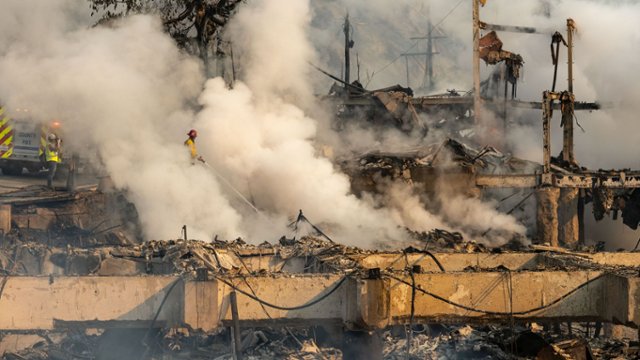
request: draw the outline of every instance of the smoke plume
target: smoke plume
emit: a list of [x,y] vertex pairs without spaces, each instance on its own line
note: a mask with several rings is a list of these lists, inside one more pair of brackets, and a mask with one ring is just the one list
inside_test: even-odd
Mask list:
[[[439,53],[435,59],[435,90],[470,88],[470,10],[468,2],[404,0],[389,7],[388,2],[254,0],[240,6],[225,35],[233,43],[238,79],[231,87],[220,78],[206,79],[197,60],[181,52],[164,32],[158,19],[150,16],[134,16],[96,27],[75,1],[55,0],[44,4],[31,0],[6,2],[0,25],[0,98],[7,108],[28,107],[37,122],[59,116],[64,122],[66,147],[100,160],[118,188],[125,190],[139,211],[146,238],[169,238],[177,236],[183,224],[189,226],[191,235],[200,239],[245,237],[251,241],[273,240],[289,231],[285,224],[300,211],[339,242],[369,247],[378,242],[406,239],[405,228],[425,231],[435,227],[461,231],[473,237],[488,230],[522,234],[525,229],[511,217],[494,211],[496,204],[452,195],[437,200],[442,206],[433,209],[411,191],[395,184],[385,196],[356,198],[350,191],[349,179],[319,150],[331,129],[313,93],[326,92],[330,83],[308,65],[315,62],[339,75],[343,48],[342,20],[348,10],[358,55],[352,72],[371,88],[406,82],[406,69],[399,54],[409,51],[424,51],[424,40],[409,38],[425,34],[428,17],[437,28]],[[576,49],[575,91],[579,99],[622,101],[638,93],[636,82],[618,72],[618,68],[634,68],[634,58],[607,55],[628,53],[639,37],[632,24],[618,21],[638,14],[638,5],[626,2],[564,1],[544,9],[544,2],[513,2],[490,0],[482,12],[483,20],[503,24],[514,24],[517,19],[544,30],[562,29],[566,17],[573,16],[579,27]],[[632,126],[633,111],[610,108],[594,114],[577,114],[587,133],[578,135],[577,154],[588,167],[639,166],[631,148],[618,145],[638,143],[635,132],[621,130]],[[547,35],[503,35],[504,47],[525,57],[525,75],[519,97],[536,101],[551,81],[540,74],[551,74]],[[420,144],[413,138],[392,131],[380,137],[353,128],[338,145],[350,144],[358,148],[393,149],[399,144]],[[539,114],[532,112],[510,137],[514,154],[530,158],[539,152]],[[183,142],[192,126],[200,130],[196,145],[211,167],[190,164]],[[409,75],[412,87],[423,82],[422,61],[411,59]],[[604,137],[622,139],[609,145],[589,146]],[[621,62],[619,67],[599,66],[610,59]],[[608,34],[614,23],[622,31],[616,37]],[[496,236],[496,244],[507,240]]]
[[[549,47],[552,32],[559,31],[566,37],[566,19],[571,18],[578,24],[574,42],[574,92],[578,101],[598,101],[604,106],[601,110],[592,112],[578,111],[576,117],[584,132],[577,126],[575,136],[578,163],[591,169],[640,168],[640,162],[636,155],[639,142],[636,119],[639,110],[636,98],[640,91],[640,76],[636,70],[640,61],[635,53],[640,41],[640,29],[635,21],[640,15],[640,5],[637,1],[607,0],[520,1],[489,0],[480,11],[481,20],[488,23],[536,27],[538,34],[499,33],[505,49],[522,55],[525,62],[518,88],[518,100],[541,101],[542,92],[551,88],[553,69]],[[341,27],[345,14],[349,12],[355,44],[352,53],[359,52],[361,81],[373,89],[393,83],[407,84],[407,68],[411,87],[420,92],[425,72],[425,59],[420,57],[411,57],[407,64],[401,54],[408,52],[425,52],[426,40],[410,38],[426,36],[428,19],[437,29],[432,33],[443,38],[434,39],[434,75],[435,87],[431,92],[440,93],[453,88],[464,91],[472,88],[471,65],[471,1],[454,2],[441,0],[421,1],[415,0],[395,1],[392,7],[384,0],[363,2],[346,0],[342,2],[313,0],[315,12],[312,33],[314,42],[326,50],[321,55],[322,66],[337,74],[341,74],[343,47]],[[542,139],[541,114],[539,110],[513,110],[508,113],[512,120],[504,150],[527,160],[542,162]],[[567,48],[561,47],[556,90],[565,90],[567,86]],[[552,127],[552,152],[557,156],[562,146],[559,112],[556,113]],[[618,220],[618,231],[613,226],[588,221],[587,236],[601,225],[611,234],[628,234]],[[633,233],[616,243],[616,247],[634,247],[637,238]],[[481,65],[481,78],[485,79],[495,67]]]
[[241,218],[222,194],[213,175],[205,169],[191,166],[186,151],[182,145],[193,116],[191,102],[201,92],[202,76],[198,62],[180,52],[169,37],[164,34],[158,19],[146,16],[133,16],[106,26],[91,28],[92,19],[78,11],[78,3],[74,1],[7,1],[2,16],[21,20],[19,27],[12,21],[3,21],[0,42],[4,53],[0,58],[0,97],[10,113],[14,108],[29,108],[34,121],[50,121],[53,117],[62,119],[65,149],[78,151],[93,162],[101,161],[117,187],[125,190],[138,209],[146,238],[170,238],[178,236],[183,223],[190,226],[192,235],[208,240],[215,234],[232,237],[239,235]]

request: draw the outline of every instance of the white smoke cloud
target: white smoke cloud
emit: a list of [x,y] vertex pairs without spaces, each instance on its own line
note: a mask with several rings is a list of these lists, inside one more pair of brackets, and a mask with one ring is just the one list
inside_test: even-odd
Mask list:
[[469,239],[476,239],[482,242],[493,245],[501,245],[513,239],[515,235],[520,235],[523,240],[526,235],[526,230],[525,226],[521,224],[512,216],[500,212],[496,210],[497,203],[492,201],[481,201],[475,198],[468,198],[458,194],[449,194],[446,198],[443,192],[440,199],[442,206],[442,215],[450,221],[450,226],[461,231],[463,233],[472,234],[465,237]]
[[[11,28],[0,35],[0,98],[11,108],[28,104],[39,121],[58,115],[64,120],[66,145],[77,149],[96,148],[106,169],[118,187],[126,190],[140,213],[146,238],[169,238],[177,236],[182,225],[187,224],[193,237],[207,240],[216,235],[226,238],[241,236],[251,241],[271,240],[286,232],[286,219],[302,209],[307,217],[336,240],[350,245],[369,246],[391,240],[400,241],[406,238],[405,227],[426,231],[434,227],[478,229],[481,225],[502,227],[518,233],[522,229],[490,211],[484,218],[469,215],[483,209],[476,203],[454,198],[452,212],[435,215],[425,210],[418,198],[406,190],[392,190],[383,203],[371,197],[357,198],[350,192],[349,179],[318,153],[315,141],[325,120],[312,117],[315,101],[308,62],[316,60],[316,52],[308,37],[312,12],[308,1],[253,1],[243,5],[228,30],[237,56],[240,78],[230,90],[220,77],[205,82],[198,61],[180,52],[170,38],[164,34],[158,20],[147,16],[134,16],[105,26],[90,28],[93,20],[77,9],[76,2],[59,0],[40,8],[32,1],[11,1],[5,6],[6,13],[25,22],[24,33]],[[183,143],[187,129],[194,126],[199,129],[198,147],[211,165],[225,180],[206,167],[190,165]],[[253,202],[262,212],[258,216],[244,201]],[[469,222],[455,222],[461,211]],[[44,27],[28,25],[48,18]],[[194,99],[198,99],[202,109],[194,110]],[[242,193],[245,199],[239,199],[235,191]],[[402,136],[390,136],[398,141]]]
[[[191,235],[209,240],[213,235],[232,236],[242,234],[239,226],[241,218],[222,195],[214,176],[204,169],[190,166],[183,143],[192,115],[187,104],[201,91],[202,77],[200,67],[196,61],[180,53],[170,38],[164,34],[158,20],[145,16],[135,16],[114,23],[109,27],[88,28],[91,19],[80,17],[75,1],[52,1],[41,7],[42,3],[35,1],[12,1],[4,4],[4,13],[25,21],[19,28],[25,32],[10,31],[1,38],[1,48],[6,50],[0,60],[0,97],[9,109],[28,106],[38,121],[47,121],[58,115],[63,121],[64,140],[68,148],[82,149],[87,156],[88,147],[97,151],[116,186],[126,190],[140,212],[146,238],[170,238],[178,235],[183,224],[189,225]],[[43,19],[47,29],[38,26],[30,27]]]
[[[316,134],[317,122],[292,102],[313,102],[313,97],[308,82],[308,61],[312,60],[313,53],[305,33],[309,15],[308,3],[300,0],[294,4],[288,1],[257,1],[248,4],[239,13],[231,26],[231,38],[244,64],[246,83],[238,82],[229,90],[220,78],[209,80],[200,100],[204,108],[198,115],[197,125],[205,136],[202,147],[211,162],[245,193],[251,195],[257,207],[272,215],[282,214],[295,215],[300,208],[310,220],[326,226],[339,236],[335,240],[354,245],[370,246],[375,239],[402,238],[403,234],[383,209],[376,209],[352,195],[348,178],[337,171],[329,160],[316,154],[313,140]],[[278,25],[272,28],[268,26],[275,18]],[[287,41],[282,41],[283,34],[287,34]]]
[[[450,228],[446,221],[428,212],[418,198],[407,190],[401,191],[397,186],[391,188],[388,196],[374,199],[369,198],[357,199],[350,191],[349,179],[337,171],[328,159],[318,154],[315,142],[318,135],[319,120],[310,117],[303,109],[315,101],[309,85],[309,63],[315,55],[306,36],[309,22],[309,3],[302,1],[294,3],[283,1],[255,1],[242,8],[231,24],[229,36],[238,54],[245,81],[236,83],[232,89],[227,88],[221,79],[210,79],[199,101],[205,109],[200,112],[196,123],[204,135],[202,148],[215,166],[237,185],[246,196],[251,196],[257,207],[273,215],[295,214],[301,208],[309,219],[330,229],[340,242],[362,246],[391,241],[402,241],[406,236],[404,228],[426,231],[436,228]],[[449,224],[464,225],[477,232],[484,224],[486,230],[491,227],[508,232],[524,233],[524,226],[516,226],[514,218],[499,214],[488,206],[483,207],[479,201],[470,199],[468,204],[461,196],[445,206],[452,211],[447,217]],[[384,147],[387,141],[399,142],[400,136],[388,136],[377,147]],[[483,218],[473,212],[490,209]],[[277,18],[277,26],[268,26]],[[497,245],[506,239],[496,239]],[[287,42],[281,40],[285,33]],[[264,56],[273,53],[279,56]]]
[[[559,30],[566,38],[566,18],[573,18],[577,24],[574,53],[574,91],[579,101],[596,101],[617,105],[591,113],[578,111],[577,116],[586,132],[576,131],[576,152],[582,164],[591,168],[639,167],[635,147],[619,145],[639,143],[638,132],[627,130],[634,127],[639,79],[640,75],[635,71],[640,61],[634,52],[640,42],[640,29],[634,20],[640,16],[640,4],[635,1],[577,0],[551,1],[525,1],[491,0],[481,10],[481,19],[489,23],[535,27],[545,34],[525,34],[498,32],[505,49],[521,54],[524,59],[523,77],[518,88],[518,97],[523,100],[541,101],[542,91],[550,89],[553,75],[549,46],[551,33]],[[472,88],[471,63],[471,1],[461,3],[442,0],[421,1],[411,0],[395,1],[392,7],[385,0],[376,0],[364,2],[348,0],[340,1],[313,0],[314,18],[311,35],[320,52],[323,66],[340,76],[344,51],[341,27],[347,10],[353,23],[354,48],[351,55],[359,52],[363,79],[367,72],[376,74],[371,81],[369,88],[377,88],[397,83],[406,85],[406,67],[402,53],[425,51],[424,44],[410,38],[426,34],[428,17],[447,38],[435,40],[437,53],[434,59],[437,92],[452,88],[467,90]],[[539,110],[513,113],[513,118],[530,123],[523,128],[514,129],[510,142],[515,155],[541,162],[541,115]],[[424,59],[417,57],[409,62],[410,81],[415,89],[422,84],[424,73]],[[562,46],[556,89],[563,90],[567,88],[566,48]],[[553,148],[559,151],[561,143],[559,119],[554,119]],[[495,67],[481,65],[482,79]],[[325,79],[321,84],[327,90],[331,80]],[[597,139],[619,139],[615,141],[601,141]]]
[[[550,89],[553,75],[549,46],[551,33],[559,30],[566,38],[566,18],[574,19],[578,28],[575,38],[574,59],[574,93],[579,101],[601,101],[605,108],[594,112],[577,111],[576,115],[585,132],[576,127],[575,137],[577,158],[581,165],[594,169],[627,168],[638,169],[637,145],[640,141],[637,125],[638,103],[635,99],[640,94],[640,76],[636,70],[640,64],[636,51],[640,42],[640,30],[635,19],[640,18],[640,3],[633,1],[598,0],[528,1],[489,0],[480,12],[482,20],[489,23],[535,27],[545,33],[532,35],[498,32],[505,49],[521,54],[524,59],[523,77],[518,85],[518,99],[541,102],[542,91]],[[323,66],[339,76],[343,52],[341,26],[344,15],[348,10],[354,23],[355,52],[359,52],[363,75],[382,68],[372,80],[369,89],[396,83],[405,84],[406,73],[404,58],[398,56],[407,49],[423,51],[425,45],[412,41],[409,37],[426,34],[426,18],[431,15],[432,23],[438,23],[447,38],[436,40],[436,48],[439,52],[434,59],[437,92],[448,88],[467,89],[472,88],[471,65],[471,2],[431,1],[395,1],[392,7],[385,1],[331,1],[315,0],[316,15],[321,19],[314,19],[314,40],[322,50]],[[510,116],[522,125],[510,129],[508,143],[514,156],[542,162],[542,139],[541,114],[539,110],[513,111]],[[566,48],[562,46],[556,90],[563,90],[567,88]],[[421,85],[424,63],[416,59],[409,62],[409,71],[413,88]],[[560,151],[562,142],[559,115],[558,111],[553,123],[552,149],[555,156]],[[481,65],[481,72],[484,79],[494,67]],[[625,236],[628,247],[633,247],[636,239]],[[588,223],[587,233],[600,225]],[[398,8],[403,15],[395,13]]]

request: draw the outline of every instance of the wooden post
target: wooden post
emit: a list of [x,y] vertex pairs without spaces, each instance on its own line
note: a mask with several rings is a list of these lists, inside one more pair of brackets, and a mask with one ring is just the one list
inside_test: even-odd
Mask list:
[[344,28],[343,28],[345,36],[345,72],[344,76],[345,86],[345,90],[349,86],[345,84],[350,84],[350,49],[352,45],[350,38],[350,25],[348,12],[345,19]]
[[242,360],[242,351],[240,330],[238,309],[237,304],[237,297],[235,291],[231,291],[229,297],[230,295],[230,302],[232,314],[234,346],[235,354],[235,360]]
[[480,84],[480,65],[479,50],[480,30],[479,7],[479,0],[472,0],[473,4],[473,71],[474,93],[474,115],[475,123],[477,124],[481,122],[481,109]]
[[10,204],[2,204],[4,205],[0,205],[0,229],[2,232],[3,237],[4,235],[8,234],[11,229],[12,208]]
[[561,100],[562,108],[563,136],[563,161],[573,164],[575,163],[574,148],[574,99],[572,93],[565,93]]
[[585,244],[585,219],[584,221],[585,215],[585,190],[580,188],[579,193],[577,214],[578,212],[578,242],[581,246]]
[[542,106],[543,114],[543,168],[542,181],[543,185],[551,185],[551,149],[550,150],[551,142],[550,125],[552,113],[551,102],[553,98],[551,93],[546,90],[543,94]]
[[428,7],[428,32],[427,36],[426,67],[427,81],[428,79],[427,86],[429,91],[433,90],[434,86],[433,81],[433,34],[432,36],[433,27],[431,21],[431,9],[429,4]]
[[573,75],[573,33],[575,29],[575,22],[571,19],[567,19],[567,36],[568,58],[568,94],[561,99],[563,106],[562,116],[563,122],[563,160],[572,164],[575,163],[574,148],[574,114]]
[[573,94],[573,37],[573,33],[575,29],[575,22],[570,17],[567,21],[567,35],[568,57],[568,91]]

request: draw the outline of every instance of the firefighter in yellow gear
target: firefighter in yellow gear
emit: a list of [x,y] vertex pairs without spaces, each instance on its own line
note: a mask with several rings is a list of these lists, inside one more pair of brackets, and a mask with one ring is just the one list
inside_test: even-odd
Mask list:
[[61,140],[55,133],[50,133],[47,138],[47,145],[45,149],[45,158],[47,165],[48,170],[47,179],[47,185],[49,188],[53,188],[53,179],[57,170],[58,165],[61,161]]
[[188,133],[188,139],[183,143],[188,147],[190,154],[192,166],[195,162],[197,160],[202,162],[205,163],[205,161],[202,157],[198,155],[197,150],[195,143],[197,136],[198,135],[196,130],[195,129],[191,129]]

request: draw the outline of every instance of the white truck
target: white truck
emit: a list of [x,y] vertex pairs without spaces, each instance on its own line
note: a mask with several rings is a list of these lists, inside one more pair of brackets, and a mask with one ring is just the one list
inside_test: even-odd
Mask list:
[[51,132],[57,132],[59,125],[58,121],[53,121],[49,124],[44,124],[34,121],[28,117],[28,112],[24,111],[17,111],[11,115],[7,114],[4,108],[0,107],[0,168],[3,175],[18,175],[22,174],[25,168],[28,172],[38,172],[45,168],[44,150],[47,143],[47,135]]

